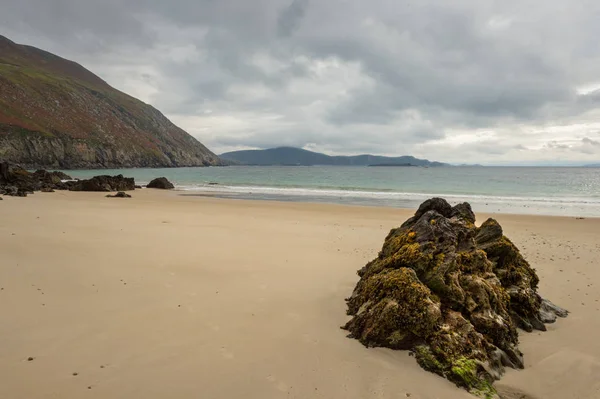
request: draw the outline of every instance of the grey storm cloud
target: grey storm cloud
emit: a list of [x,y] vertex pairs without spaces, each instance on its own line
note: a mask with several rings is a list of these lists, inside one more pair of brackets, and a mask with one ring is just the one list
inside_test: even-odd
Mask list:
[[392,155],[410,154],[448,162],[499,163],[552,160],[557,156],[600,160],[600,149],[592,138],[600,128],[600,24],[596,23],[600,8],[599,2],[456,0],[391,1],[387,0],[183,0],[168,2],[160,0],[0,0],[0,33],[18,42],[34,45],[79,62],[116,87],[156,106],[175,122],[218,152],[239,148],[296,145],[336,153],[375,152]]
[[600,146],[600,141],[590,139],[590,138],[585,137],[582,139],[582,143],[584,144],[588,144],[594,146]]
[[308,0],[293,0],[291,4],[287,7],[281,13],[278,18],[277,24],[278,32],[280,36],[290,36],[296,29],[300,23],[308,5]]

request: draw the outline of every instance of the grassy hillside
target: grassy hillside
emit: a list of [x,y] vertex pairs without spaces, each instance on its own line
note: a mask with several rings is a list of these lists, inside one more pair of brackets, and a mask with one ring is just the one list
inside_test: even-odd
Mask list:
[[155,108],[113,88],[101,79],[78,64],[33,47],[18,45],[0,35],[0,159],[33,166],[70,168],[125,167],[143,166],[154,167],[219,165],[222,161],[194,138],[173,124]]
[[220,155],[222,159],[245,165],[328,165],[353,166],[446,166],[446,164],[416,158],[411,156],[389,157],[370,155],[344,156],[331,156],[298,148],[290,147],[281,147],[263,150],[247,150],[224,153]]

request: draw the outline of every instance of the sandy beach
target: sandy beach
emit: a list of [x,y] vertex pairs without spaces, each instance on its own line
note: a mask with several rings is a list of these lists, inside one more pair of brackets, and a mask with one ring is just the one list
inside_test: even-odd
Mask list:
[[[339,328],[347,321],[345,300],[359,279],[355,272],[376,255],[390,229],[399,226],[414,210],[312,204],[245,201],[182,196],[175,192],[163,192],[148,189],[132,191],[133,199],[107,199],[103,193],[37,193],[26,198],[5,198],[0,203],[0,371],[0,399],[62,398],[197,398],[208,399],[321,398],[325,399],[410,398],[473,398],[470,394],[439,377],[421,369],[407,352],[365,348]],[[551,399],[600,398],[600,293],[599,288],[600,220],[537,216],[495,215],[505,231],[540,274],[540,294],[572,312],[569,317],[549,326],[546,333],[521,333],[521,348],[525,356],[526,370],[508,372],[497,386],[503,398]],[[489,215],[477,214],[480,223]]]

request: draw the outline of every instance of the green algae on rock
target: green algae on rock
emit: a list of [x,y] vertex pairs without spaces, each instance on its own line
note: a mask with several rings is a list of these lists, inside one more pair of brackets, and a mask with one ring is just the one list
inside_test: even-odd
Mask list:
[[523,368],[523,356],[518,347],[517,327],[528,331],[545,330],[544,323],[554,322],[557,317],[566,317],[568,312],[541,298],[537,292],[538,276],[513,243],[506,237],[497,221],[489,219],[477,228],[475,224],[475,216],[468,202],[451,207],[443,198],[432,198],[421,205],[413,217],[389,233],[377,258],[358,271],[360,278],[351,296],[347,298],[348,314],[353,316],[343,328],[366,346],[410,350],[421,367],[446,378],[476,395],[488,398],[494,395],[493,382],[501,377],[505,367]]

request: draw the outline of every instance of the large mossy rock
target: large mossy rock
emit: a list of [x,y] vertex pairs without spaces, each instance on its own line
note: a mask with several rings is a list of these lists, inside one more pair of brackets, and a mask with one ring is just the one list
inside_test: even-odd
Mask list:
[[433,198],[423,203],[413,217],[389,233],[377,258],[370,262],[358,272],[360,279],[351,296],[347,299],[348,313],[352,318],[343,328],[366,346],[411,350],[422,367],[446,378],[480,396],[492,397],[494,393],[493,381],[500,378],[506,367],[523,368],[523,356],[518,347],[517,327],[528,331],[545,329],[544,323],[554,322],[557,316],[565,317],[568,312],[539,297],[537,292],[538,276],[513,243],[506,237],[497,221],[489,219],[477,228],[475,224],[475,216],[469,204],[465,203],[452,207],[443,198]]

